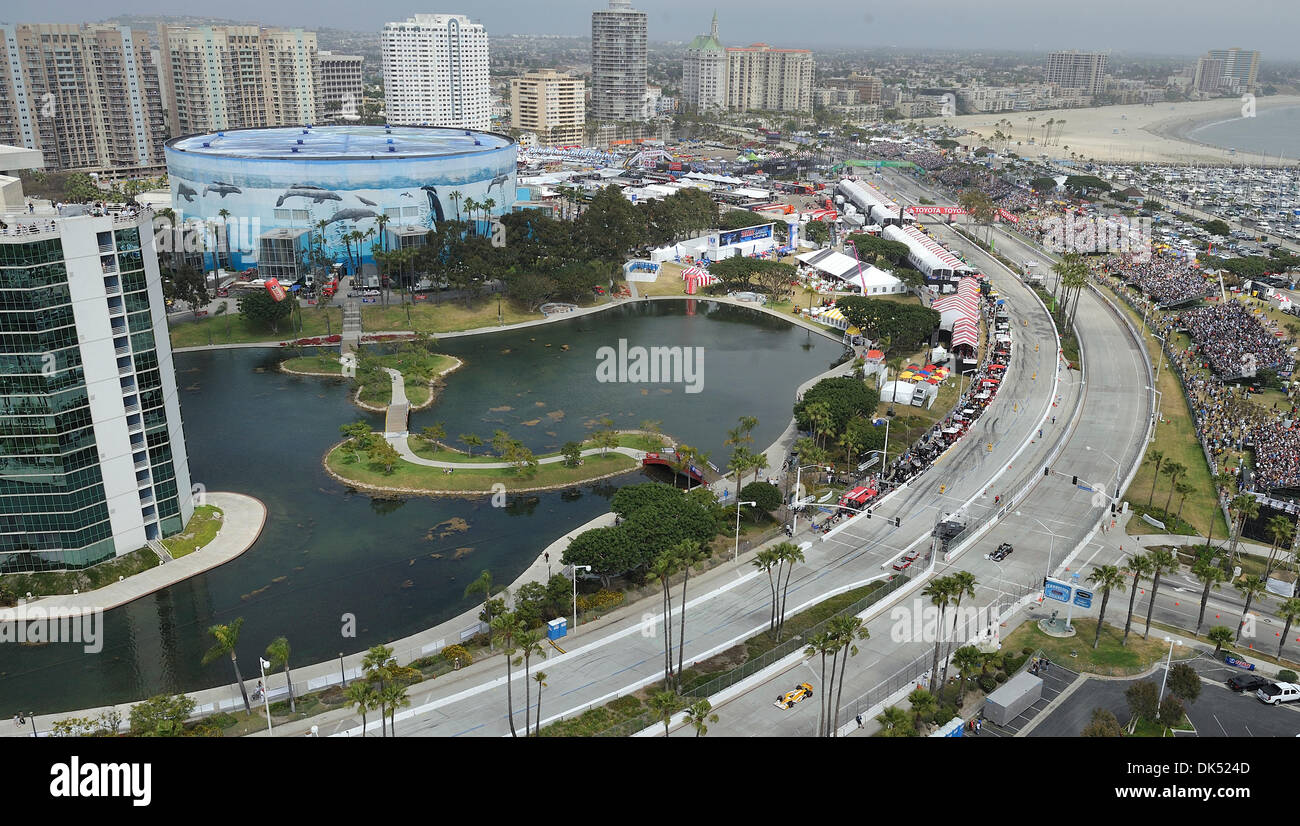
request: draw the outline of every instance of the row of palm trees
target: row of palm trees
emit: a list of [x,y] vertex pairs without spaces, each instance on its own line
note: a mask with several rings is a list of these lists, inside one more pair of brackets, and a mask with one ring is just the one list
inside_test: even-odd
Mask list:
[[[238,664],[236,650],[244,619],[240,617],[228,624],[217,624],[209,627],[208,634],[214,639],[214,644],[202,657],[201,664],[205,666],[224,656],[229,656],[246,710],[251,714],[251,703]],[[286,637],[281,636],[269,643],[265,651],[271,672],[282,671],[286,675],[291,711],[296,711],[296,699],[292,683],[289,664],[291,649]]]
[[[1086,580],[1103,594],[1093,648],[1097,648],[1111,591],[1124,592],[1132,577],[1132,588],[1121,645],[1125,645],[1132,625],[1132,617],[1138,591],[1143,580],[1149,580],[1151,584],[1143,638],[1148,639],[1154,604],[1162,576],[1179,569],[1178,559],[1170,550],[1161,548],[1135,555],[1123,565],[1096,565]],[[1191,567],[1191,573],[1203,586],[1194,635],[1198,635],[1203,623],[1210,591],[1219,587],[1230,578],[1226,571],[1207,554],[1198,558]],[[1267,581],[1252,573],[1231,584],[1244,599],[1243,611],[1235,635],[1228,631],[1228,640],[1215,640],[1220,643],[1240,639],[1252,606],[1256,601],[1265,602],[1268,598]],[[1292,623],[1300,617],[1300,598],[1293,596],[1279,604],[1278,614],[1286,623],[1278,648],[1280,658]]]
[[786,603],[791,574],[794,566],[805,562],[804,552],[796,545],[789,542],[783,542],[771,548],[760,550],[751,562],[754,568],[768,575],[771,602],[770,608],[769,631],[773,633],[775,642],[779,643],[786,616]]
[[370,648],[363,658],[363,678],[355,681],[345,689],[345,696],[356,708],[362,717],[362,737],[366,736],[367,712],[377,710],[381,711],[381,736],[386,737],[390,731],[395,738],[395,716],[398,710],[411,704],[408,694],[408,686],[420,678],[419,670],[398,664],[391,647],[380,645]]
[[[946,677],[948,657],[947,653],[956,637],[961,603],[965,597],[974,595],[977,582],[975,576],[968,571],[959,571],[948,576],[936,578],[928,583],[922,592],[939,611],[939,615],[935,635],[936,639],[929,688],[932,693],[938,690]],[[954,612],[952,630],[945,634],[946,622],[946,613],[949,606],[953,606]]]
[[[855,643],[869,638],[869,632],[860,616],[836,616],[827,621],[825,630],[812,636],[804,653],[807,657],[820,656],[820,676],[819,693],[820,707],[818,729],[818,736],[833,737],[838,735],[840,709],[844,676],[848,659],[858,654],[859,650]],[[827,681],[827,655],[831,657],[830,666],[831,681]]]
[[[649,573],[660,582],[663,634],[665,687],[669,690],[680,690],[684,659],[684,644],[687,608],[686,594],[691,566],[705,560],[710,553],[698,542],[693,540],[684,540],[672,547],[664,550],[654,557],[649,566]],[[680,626],[678,638],[676,667],[673,663],[673,632],[671,620],[672,606],[671,578],[679,572],[683,573],[681,596]]]

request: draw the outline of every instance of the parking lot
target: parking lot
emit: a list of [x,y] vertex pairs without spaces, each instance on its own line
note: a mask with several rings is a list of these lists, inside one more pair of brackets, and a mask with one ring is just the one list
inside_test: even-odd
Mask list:
[[[1263,704],[1251,693],[1236,694],[1223,686],[1224,681],[1235,674],[1247,673],[1205,658],[1189,661],[1205,680],[1200,697],[1194,702],[1186,705],[1187,716],[1197,731],[1178,736],[1227,737],[1291,737],[1300,733],[1300,709],[1294,704],[1271,706]],[[1109,708],[1122,724],[1130,718],[1124,693],[1136,680],[1106,680],[1090,678],[1081,685],[1056,709],[1030,732],[1030,737],[1076,737],[1088,723],[1095,707]],[[1163,668],[1145,678],[1159,685],[1163,675]]]

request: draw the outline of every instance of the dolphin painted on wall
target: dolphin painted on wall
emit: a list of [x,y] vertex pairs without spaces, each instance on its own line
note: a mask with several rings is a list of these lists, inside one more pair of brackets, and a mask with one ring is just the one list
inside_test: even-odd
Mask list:
[[188,202],[193,202],[197,193],[194,189],[183,183],[178,184],[177,195]]
[[504,185],[509,179],[509,174],[503,174],[495,177],[488,184],[485,194],[490,195],[490,191],[493,186],[498,186],[504,193]]
[[314,204],[318,204],[326,200],[341,201],[341,197],[336,193],[318,188],[298,187],[292,187],[285,191],[277,200],[275,206],[279,208],[288,198],[302,197],[311,199]]
[[210,185],[206,186],[201,196],[204,197],[210,192],[218,193],[223,199],[229,194],[242,194],[242,190],[238,187],[225,182],[214,181]]

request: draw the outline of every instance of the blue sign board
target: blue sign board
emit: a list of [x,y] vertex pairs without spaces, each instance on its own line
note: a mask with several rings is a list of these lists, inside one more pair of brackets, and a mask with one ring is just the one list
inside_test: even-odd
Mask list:
[[1225,655],[1224,660],[1225,664],[1251,671],[1255,670],[1255,665],[1247,661],[1238,659],[1229,655]]
[[1070,585],[1051,579],[1045,579],[1044,584],[1044,595],[1046,598],[1068,603],[1071,599],[1072,589]]
[[1092,593],[1078,588],[1075,592],[1073,600],[1074,605],[1084,608],[1090,608],[1092,603]]

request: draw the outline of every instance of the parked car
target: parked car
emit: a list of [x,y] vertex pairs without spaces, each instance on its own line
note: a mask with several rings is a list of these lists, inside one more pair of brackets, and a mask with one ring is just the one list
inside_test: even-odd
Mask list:
[[1267,685],[1259,689],[1256,694],[1259,700],[1267,704],[1275,705],[1286,702],[1292,702],[1300,699],[1300,686],[1292,683],[1277,683]]
[[1264,687],[1270,685],[1270,681],[1262,676],[1251,674],[1239,674],[1232,677],[1225,681],[1225,686],[1230,690],[1236,692],[1250,691],[1255,692]]

